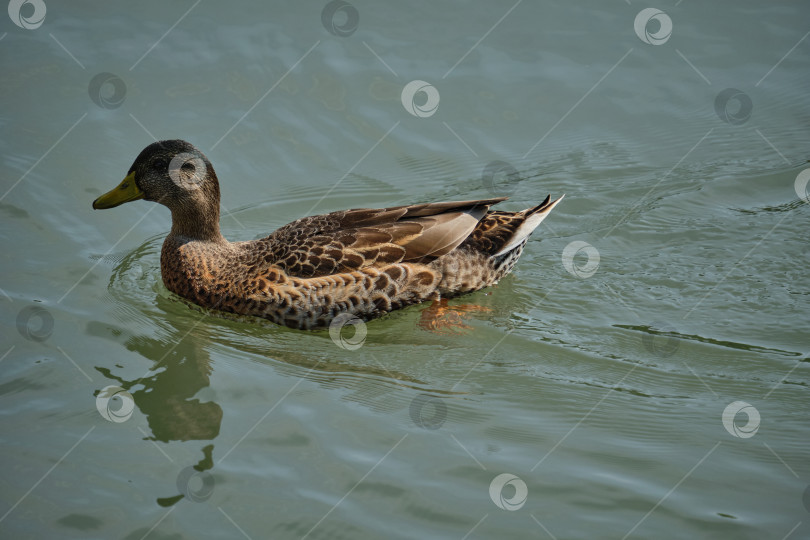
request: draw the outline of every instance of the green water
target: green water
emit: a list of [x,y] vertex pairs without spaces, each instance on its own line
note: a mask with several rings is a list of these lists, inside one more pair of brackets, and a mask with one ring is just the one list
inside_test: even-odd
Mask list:
[[[799,539],[810,535],[808,443],[808,224],[807,169],[810,116],[810,8],[800,3],[492,2],[473,7],[468,2],[215,4],[211,2],[45,2],[47,12],[40,26],[35,2],[21,6],[23,28],[1,15],[2,99],[0,358],[0,538],[657,538]],[[194,310],[167,292],[160,281],[159,248],[171,224],[167,209],[141,201],[103,212],[91,210],[91,200],[116,185],[152,137],[190,139],[215,165],[223,189],[223,233],[231,240],[255,239],[300,216],[334,210],[509,194],[506,210],[519,210],[565,192],[566,198],[533,235],[515,272],[496,287],[451,301],[466,327],[444,335],[422,329],[422,305],[367,323],[365,341],[346,328],[342,339]],[[402,91],[415,79],[433,86],[403,102]]]

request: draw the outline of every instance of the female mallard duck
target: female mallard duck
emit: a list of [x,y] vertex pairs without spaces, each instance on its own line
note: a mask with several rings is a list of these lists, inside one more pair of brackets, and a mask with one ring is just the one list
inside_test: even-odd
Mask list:
[[219,230],[220,198],[218,179],[210,162],[199,149],[181,139],[152,143],[139,154],[120,185],[92,202],[95,209],[111,208],[136,199],[152,200],[170,208],[173,224],[160,252],[163,284],[171,291],[203,307],[262,317],[293,328],[308,329],[328,325],[335,316],[346,313],[368,320],[408,305],[475,291],[494,284],[512,270],[531,233],[562,198],[518,212],[489,211],[489,206],[504,201],[506,197],[469,201],[432,203],[377,209],[353,209],[299,219],[256,241],[228,242]]

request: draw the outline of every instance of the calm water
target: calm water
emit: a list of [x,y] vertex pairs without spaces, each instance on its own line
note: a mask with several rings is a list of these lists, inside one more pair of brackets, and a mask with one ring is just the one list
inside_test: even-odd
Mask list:
[[[798,2],[764,3],[492,2],[476,7],[460,2],[326,4],[240,2],[227,9],[212,2],[61,3],[31,1],[16,22],[2,14],[1,272],[0,429],[4,470],[0,482],[0,537],[9,538],[665,538],[794,539],[810,537],[808,422],[808,173],[810,51],[808,6]],[[495,287],[451,302],[467,327],[445,335],[422,330],[420,305],[367,324],[365,342],[345,330],[344,340],[201,312],[172,297],[160,283],[159,248],[170,224],[168,211],[145,201],[94,213],[90,201],[120,182],[136,154],[155,138],[187,138],[208,153],[223,184],[223,231],[231,240],[253,239],[303,215],[339,209],[510,194],[504,209],[518,210],[564,192],[567,198],[533,236],[514,274]]]

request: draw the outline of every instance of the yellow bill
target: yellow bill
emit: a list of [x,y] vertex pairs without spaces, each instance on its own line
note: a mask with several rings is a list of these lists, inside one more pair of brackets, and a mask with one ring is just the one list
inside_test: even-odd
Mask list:
[[92,205],[94,209],[106,209],[113,208],[121,204],[143,198],[144,194],[137,186],[134,179],[135,173],[133,172],[126,176],[122,182],[114,189],[97,198]]

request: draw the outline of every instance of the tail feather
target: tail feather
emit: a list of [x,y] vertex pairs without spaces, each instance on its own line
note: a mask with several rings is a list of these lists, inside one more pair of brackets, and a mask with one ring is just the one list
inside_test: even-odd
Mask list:
[[510,239],[506,243],[494,256],[497,257],[507,253],[521,244],[539,225],[559,202],[563,199],[563,195],[551,202],[548,195],[544,202],[532,208],[527,209],[518,213],[524,217],[523,221],[514,232]]

